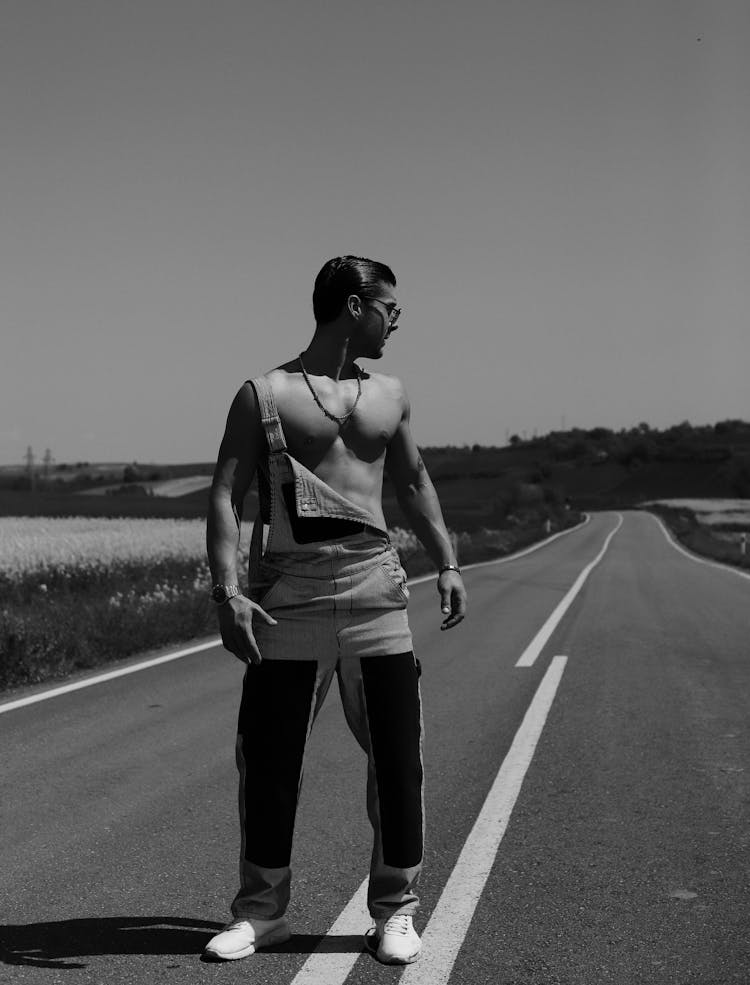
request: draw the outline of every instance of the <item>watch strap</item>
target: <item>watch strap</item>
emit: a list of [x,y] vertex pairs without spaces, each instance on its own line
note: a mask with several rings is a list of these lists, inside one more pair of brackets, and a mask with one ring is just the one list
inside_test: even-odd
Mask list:
[[212,589],[211,594],[212,600],[218,605],[223,605],[231,599],[240,595],[240,590],[239,586],[235,584],[231,585],[215,584]]

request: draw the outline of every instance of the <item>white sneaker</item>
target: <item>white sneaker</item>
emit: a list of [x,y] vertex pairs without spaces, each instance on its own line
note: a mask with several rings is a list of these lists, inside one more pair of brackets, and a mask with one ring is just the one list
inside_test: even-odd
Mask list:
[[389,918],[376,920],[375,925],[365,936],[365,947],[381,962],[387,964],[408,964],[417,960],[421,949],[421,940],[413,927],[411,915],[397,913]]
[[262,947],[287,941],[291,936],[286,918],[282,917],[273,920],[253,919],[237,919],[228,924],[221,932],[212,938],[204,948],[204,957],[215,960],[236,960],[249,956]]

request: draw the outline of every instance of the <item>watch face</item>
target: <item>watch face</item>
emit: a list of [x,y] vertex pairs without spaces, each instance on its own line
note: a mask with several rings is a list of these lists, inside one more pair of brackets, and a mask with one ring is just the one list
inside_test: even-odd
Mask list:
[[213,601],[220,604],[226,601],[228,597],[224,586],[218,585],[213,587],[211,594]]

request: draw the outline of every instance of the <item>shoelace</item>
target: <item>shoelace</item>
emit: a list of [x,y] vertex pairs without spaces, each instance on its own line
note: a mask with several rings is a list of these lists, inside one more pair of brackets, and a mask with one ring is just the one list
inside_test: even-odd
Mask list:
[[403,935],[407,935],[410,929],[410,917],[406,914],[395,914],[387,920],[383,929],[384,933],[395,933]]

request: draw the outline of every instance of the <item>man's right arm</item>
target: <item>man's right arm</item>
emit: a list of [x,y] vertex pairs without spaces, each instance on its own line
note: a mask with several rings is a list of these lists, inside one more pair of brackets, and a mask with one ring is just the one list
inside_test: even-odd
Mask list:
[[[207,521],[207,551],[213,584],[238,584],[237,558],[240,528],[244,499],[256,471],[265,441],[254,389],[246,382],[236,395],[230,408],[210,491]],[[273,625],[274,620],[255,603],[242,595],[217,606],[223,645],[244,662],[260,663],[261,658],[252,630],[252,620],[255,614]]]

